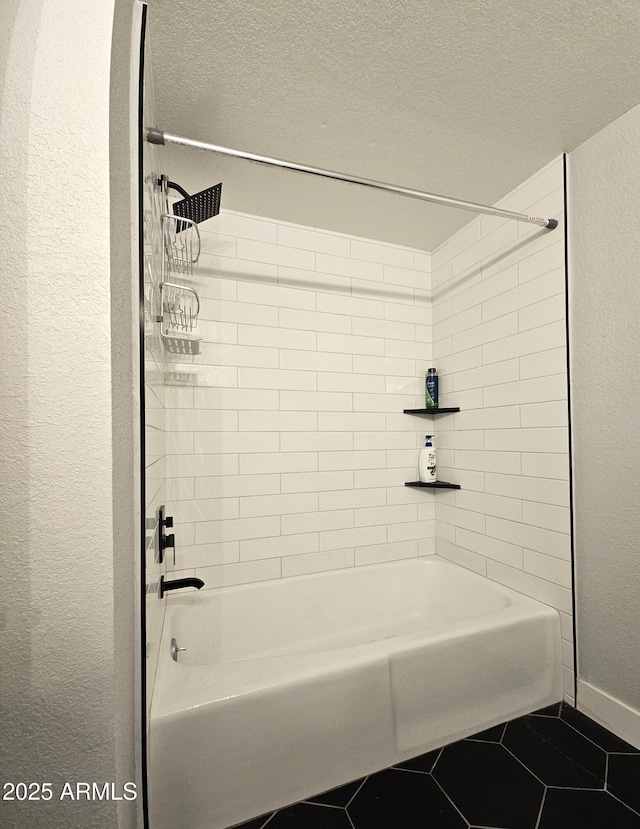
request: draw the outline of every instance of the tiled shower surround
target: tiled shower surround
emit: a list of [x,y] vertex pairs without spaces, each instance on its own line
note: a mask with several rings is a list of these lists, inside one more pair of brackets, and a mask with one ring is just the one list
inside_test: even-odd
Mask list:
[[559,219],[559,227],[551,232],[516,222],[478,217],[432,254],[433,360],[441,373],[442,405],[459,405],[462,411],[437,421],[438,460],[442,478],[460,483],[460,491],[439,493],[436,502],[436,553],[558,609],[562,619],[566,699],[573,701],[573,671],[567,381],[563,158],[557,159],[499,203],[504,209]]
[[[560,157],[511,193],[499,204],[507,209],[560,219],[556,231],[489,216],[475,218],[433,254],[225,211],[202,225],[203,249],[196,282],[203,301],[198,333],[203,337],[203,354],[167,364],[167,500],[176,520],[176,572],[202,577],[209,588],[436,553],[559,609],[563,624],[566,699],[573,702],[573,677],[565,299],[563,162]],[[435,433],[440,479],[461,484],[461,490],[433,492],[406,488],[403,483],[417,479],[417,452],[426,433]],[[416,417],[401,411],[423,405],[424,373],[433,364],[440,374],[441,406],[460,406],[460,414]]]
[[401,410],[416,406],[426,370],[431,364],[430,257],[428,253],[225,212],[202,225],[203,252],[198,270],[202,309],[198,332],[204,338],[203,355],[169,368],[167,393],[167,495],[176,520],[176,568],[194,571],[208,587],[262,580],[429,554],[434,552],[434,496],[406,488],[403,482],[416,479],[420,426]]

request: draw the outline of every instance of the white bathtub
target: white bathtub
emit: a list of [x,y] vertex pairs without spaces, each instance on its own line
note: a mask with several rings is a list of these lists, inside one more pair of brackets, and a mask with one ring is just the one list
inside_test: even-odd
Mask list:
[[[555,610],[432,555],[424,558],[169,597],[151,715],[150,746],[150,804],[152,829],[221,829],[349,781],[561,699],[561,650],[559,617]],[[174,662],[169,653],[171,637],[188,649]]]

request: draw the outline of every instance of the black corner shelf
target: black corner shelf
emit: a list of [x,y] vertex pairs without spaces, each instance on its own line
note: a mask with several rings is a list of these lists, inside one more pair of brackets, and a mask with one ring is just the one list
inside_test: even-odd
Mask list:
[[402,413],[417,415],[429,414],[448,413],[452,413],[461,411],[459,407],[442,407],[444,408],[436,407],[431,408],[411,409],[404,409]]
[[[459,407],[429,407],[431,408],[409,409],[403,409],[403,413],[415,415],[430,415],[442,413],[453,413],[461,411]],[[461,489],[461,485],[445,482],[438,481],[434,482],[427,482],[415,481],[413,482],[405,482],[405,486],[417,488],[448,489]]]
[[412,482],[405,482],[405,486],[409,487],[422,488],[451,489],[461,489],[460,485],[452,483],[438,481],[434,482],[427,482],[416,481]]

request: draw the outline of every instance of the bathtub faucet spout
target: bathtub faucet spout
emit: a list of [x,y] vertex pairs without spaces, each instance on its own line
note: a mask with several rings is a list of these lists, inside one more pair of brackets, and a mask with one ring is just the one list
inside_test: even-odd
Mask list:
[[199,591],[204,585],[204,581],[198,578],[192,577],[170,580],[165,580],[164,576],[161,575],[159,585],[159,598],[163,598],[164,594],[169,591],[181,589],[187,587],[196,587]]

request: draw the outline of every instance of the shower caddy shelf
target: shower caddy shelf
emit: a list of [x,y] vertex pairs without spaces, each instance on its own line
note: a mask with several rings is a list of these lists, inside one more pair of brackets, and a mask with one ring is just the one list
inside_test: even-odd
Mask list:
[[[195,222],[190,219],[164,212],[161,216],[163,247],[160,290],[160,313],[157,319],[161,324],[160,331],[165,349],[172,353],[187,355],[199,355],[201,338],[196,336],[191,332],[196,328],[200,306],[199,297],[194,288],[171,281],[169,277],[173,275],[179,279],[192,277],[200,255],[201,244],[199,231]],[[164,188],[166,211],[168,205]]]
[[[402,413],[416,415],[432,415],[442,413],[452,413],[461,411],[459,407],[430,407],[432,408],[410,409],[404,409]],[[409,487],[418,488],[447,489],[460,489],[461,485],[451,483],[438,481],[434,482],[427,482],[416,481],[412,482],[405,482],[405,486]]]
[[161,326],[161,335],[166,349],[172,353],[191,354],[199,354],[199,344],[201,339],[189,334],[197,323],[200,305],[197,293],[193,288],[175,283],[162,281],[160,285],[160,292],[162,313],[159,319]]

